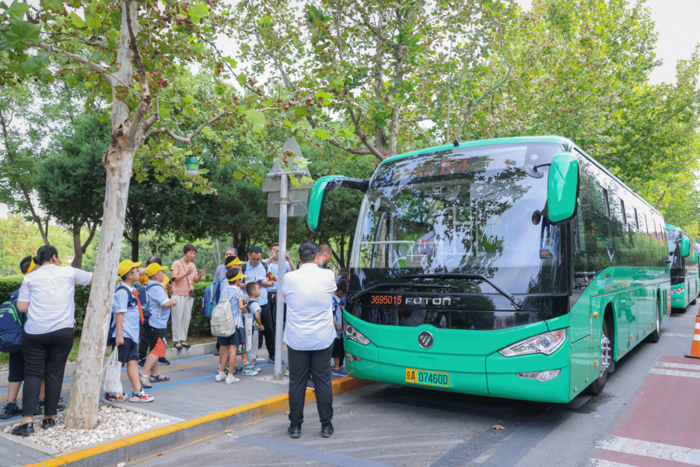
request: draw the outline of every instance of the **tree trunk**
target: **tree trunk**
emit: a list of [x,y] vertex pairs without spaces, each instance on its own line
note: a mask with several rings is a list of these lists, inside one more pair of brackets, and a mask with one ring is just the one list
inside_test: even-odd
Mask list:
[[[150,111],[151,99],[141,62],[139,71],[142,93],[140,103],[132,118],[129,108],[123,101],[124,86],[132,83],[133,67],[129,58],[131,37],[139,33],[135,2],[122,2],[122,21],[117,62],[120,68],[116,75],[119,79],[111,78],[113,95],[112,112],[112,140],[103,157],[102,163],[106,170],[106,181],[103,220],[91,290],[85,317],[68,408],[66,412],[65,421],[67,429],[92,429],[97,427],[102,368],[120,255],[134,155],[143,143],[142,118]],[[140,60],[135,42],[134,59]],[[133,30],[129,30],[129,24],[133,24]]]
[[93,429],[97,424],[97,410],[99,402],[101,377],[105,346],[111,311],[125,221],[129,184],[131,177],[133,159],[135,151],[122,147],[116,147],[112,142],[105,155],[112,163],[107,167],[107,171],[103,219],[96,261],[96,267],[93,277],[91,291],[82,330],[82,336],[76,363],[76,369],[66,416],[66,426],[71,429]]
[[80,269],[82,265],[83,252],[81,238],[81,229],[82,225],[74,225],[72,230],[73,236],[74,258],[72,263],[72,267],[75,268]]

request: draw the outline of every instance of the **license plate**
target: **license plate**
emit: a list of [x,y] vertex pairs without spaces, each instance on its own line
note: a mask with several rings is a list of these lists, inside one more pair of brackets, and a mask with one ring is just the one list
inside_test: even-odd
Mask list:
[[444,372],[427,371],[407,368],[406,371],[406,377],[405,379],[407,383],[411,383],[439,387],[449,387],[449,374]]

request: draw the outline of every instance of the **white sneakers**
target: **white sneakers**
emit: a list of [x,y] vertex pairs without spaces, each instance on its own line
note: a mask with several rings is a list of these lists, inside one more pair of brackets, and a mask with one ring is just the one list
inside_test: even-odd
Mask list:
[[[240,379],[235,377],[234,375],[228,375],[225,380],[225,383],[228,384],[236,383],[240,381]],[[217,377],[218,379],[218,374]]]
[[219,371],[216,376],[215,379],[216,382],[220,382],[225,380],[226,379],[226,375],[224,372],[220,371]]

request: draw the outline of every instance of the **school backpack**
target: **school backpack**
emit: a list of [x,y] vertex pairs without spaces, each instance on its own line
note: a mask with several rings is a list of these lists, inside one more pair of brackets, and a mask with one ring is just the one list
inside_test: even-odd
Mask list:
[[201,314],[206,318],[211,318],[214,307],[219,303],[220,295],[220,283],[214,283],[211,285],[206,287],[202,301]]
[[23,329],[24,319],[17,310],[16,305],[18,296],[18,292],[14,292],[7,297],[0,307],[0,352],[11,353],[21,351],[22,333]]
[[[262,266],[263,265],[266,275],[267,275],[269,271],[268,269],[268,265],[265,261],[261,261]],[[244,274],[245,274],[247,268],[247,264],[249,263],[244,263],[246,264],[241,265],[241,273]]]
[[[116,338],[112,337],[116,330],[116,315],[112,312],[111,320],[107,338],[107,346],[116,346]],[[136,296],[132,294],[130,290],[126,287],[122,285],[118,285],[115,290],[115,295],[118,290],[126,290],[128,297],[127,307],[131,308],[137,305],[138,301]],[[145,309],[144,312],[145,315]]]
[[151,315],[151,312],[149,308],[147,294],[148,284],[145,286],[140,285],[138,282],[133,285],[134,289],[139,293],[138,298],[140,303],[141,303],[144,321],[144,323],[147,323]]
[[211,334],[216,337],[228,337],[234,334],[237,328],[237,323],[234,322],[232,309],[230,303],[231,297],[221,299],[219,303],[213,308],[211,315]]

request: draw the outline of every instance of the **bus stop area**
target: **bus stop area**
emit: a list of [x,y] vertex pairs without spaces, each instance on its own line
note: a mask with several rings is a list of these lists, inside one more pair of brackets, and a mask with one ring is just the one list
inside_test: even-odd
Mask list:
[[[287,381],[273,381],[273,365],[261,364],[261,374],[230,385],[214,382],[218,358],[210,354],[174,360],[159,370],[172,379],[147,391],[156,398],[151,404],[122,403],[118,406],[167,419],[166,423],[158,428],[62,454],[5,433],[3,428],[18,421],[12,418],[0,426],[0,466],[23,465],[89,465],[104,466],[137,465],[154,466],[193,465],[205,458],[208,465],[289,465],[378,466],[449,465],[514,466],[518,465],[622,467],[700,465],[697,425],[699,411],[696,394],[700,391],[700,360],[684,359],[692,340],[698,306],[690,306],[685,314],[674,314],[664,321],[662,338],[657,344],[641,344],[619,363],[607,382],[606,391],[598,396],[582,394],[566,405],[483,397],[387,384],[372,384],[349,377],[334,379],[334,424],[337,431],[332,439],[322,439],[312,391],[308,391],[301,440],[291,440],[287,433]],[[67,402],[72,381],[67,377],[62,395]]]
[[[151,403],[109,402],[113,406],[163,419],[163,424],[153,429],[134,433],[97,444],[63,452],[32,442],[30,438],[22,438],[11,435],[4,430],[19,422],[20,416],[0,422],[0,467],[24,465],[114,465],[129,461],[131,452],[123,449],[127,443],[138,444],[139,452],[152,454],[177,447],[185,443],[223,432],[225,426],[224,419],[228,416],[231,425],[254,423],[271,413],[284,412],[287,408],[288,377],[275,382],[273,364],[268,362],[266,349],[261,349],[259,356],[267,361],[258,365],[262,371],[256,376],[238,376],[240,381],[233,384],[215,381],[219,358],[213,355],[214,344],[201,344],[192,347],[190,354],[196,354],[206,350],[208,354],[170,360],[172,364],[159,366],[160,373],[171,378],[168,382],[154,383],[152,388],[145,390],[156,399]],[[334,393],[351,390],[367,383],[348,377],[334,378]],[[73,378],[67,370],[63,385],[62,397],[68,402]],[[126,371],[122,371],[122,383],[125,391],[131,391]],[[307,390],[307,403],[314,400],[313,391]],[[0,388],[0,398],[8,389]],[[169,357],[175,354],[172,348]],[[286,366],[286,347],[284,353]]]

